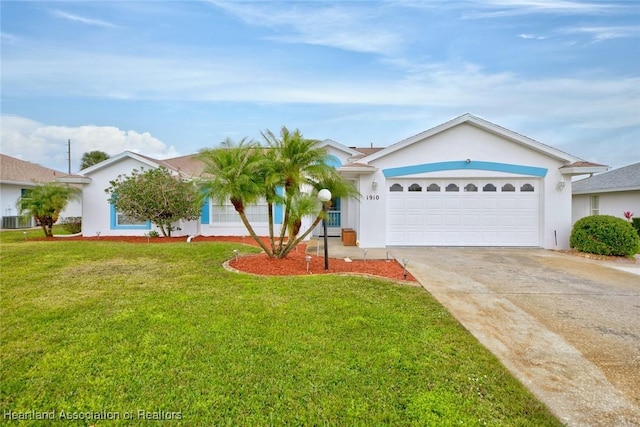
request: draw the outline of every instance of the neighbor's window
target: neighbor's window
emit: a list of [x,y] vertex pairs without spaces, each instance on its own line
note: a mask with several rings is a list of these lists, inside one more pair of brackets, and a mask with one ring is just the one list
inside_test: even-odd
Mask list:
[[599,215],[599,196],[597,195],[593,195],[590,199],[590,209],[591,215]]

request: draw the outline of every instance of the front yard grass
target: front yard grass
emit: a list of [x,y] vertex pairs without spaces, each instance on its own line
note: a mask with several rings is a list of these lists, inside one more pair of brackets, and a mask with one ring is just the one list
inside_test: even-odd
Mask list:
[[[255,250],[226,243],[183,243],[156,245],[85,241],[25,241],[0,232],[2,285],[0,339],[1,409],[5,423],[12,416],[32,417],[46,412],[57,417],[83,417],[68,425],[162,425],[153,417],[184,425],[483,425],[552,426],[561,424],[519,382],[424,290],[373,279],[325,276],[264,278],[227,272],[220,265],[238,247],[244,252]],[[17,425],[41,425],[35,420],[12,421]]]

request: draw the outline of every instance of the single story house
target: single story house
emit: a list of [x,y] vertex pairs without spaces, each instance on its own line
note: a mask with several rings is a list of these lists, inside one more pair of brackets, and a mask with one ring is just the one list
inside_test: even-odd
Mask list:
[[[392,246],[512,246],[555,248],[567,248],[571,229],[571,184],[573,176],[604,171],[606,167],[585,162],[581,159],[470,114],[466,114],[385,148],[364,148],[348,147],[331,140],[320,142],[328,151],[331,163],[345,179],[351,180],[362,195],[360,199],[333,200],[330,216],[328,235],[339,235],[342,228],[354,229],[361,248],[378,248]],[[133,224],[109,205],[105,191],[110,181],[135,169],[164,166],[186,178],[199,176],[203,166],[193,155],[159,161],[133,152],[125,152],[79,172],[83,177],[71,181],[84,184],[83,211],[83,232],[84,236],[107,235],[141,235],[152,228],[148,223]],[[177,224],[180,229],[176,235],[248,235],[230,203],[220,207],[208,201],[203,207],[200,220]],[[249,215],[259,234],[267,235],[266,212],[267,204],[258,204],[250,208]]]
[[[55,182],[58,178],[67,177],[66,173],[15,158],[4,154],[0,154],[0,206],[2,206],[2,228],[8,228],[12,229],[33,227],[35,225],[32,218],[26,221],[18,216],[17,202],[27,191],[42,183]],[[61,217],[82,217],[81,200],[73,200],[62,213]]]
[[635,217],[640,217],[640,162],[599,174],[574,182],[572,186],[573,197],[572,208],[572,218],[574,222],[585,216],[601,214],[624,218],[624,212],[629,211],[635,214]]

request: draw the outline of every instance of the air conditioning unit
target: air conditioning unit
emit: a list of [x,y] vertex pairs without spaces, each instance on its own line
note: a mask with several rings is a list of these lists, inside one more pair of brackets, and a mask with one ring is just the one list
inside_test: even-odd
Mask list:
[[30,228],[34,227],[32,218],[25,219],[24,217],[20,216],[2,216],[2,229],[13,229]]

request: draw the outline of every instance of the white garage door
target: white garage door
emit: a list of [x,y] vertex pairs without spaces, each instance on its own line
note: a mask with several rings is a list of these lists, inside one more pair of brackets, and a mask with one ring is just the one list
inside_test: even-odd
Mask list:
[[387,181],[387,245],[475,246],[539,246],[539,234],[540,208],[539,189],[540,183],[538,179],[519,179],[498,178],[481,180],[465,179],[451,179],[415,180],[397,179]]

